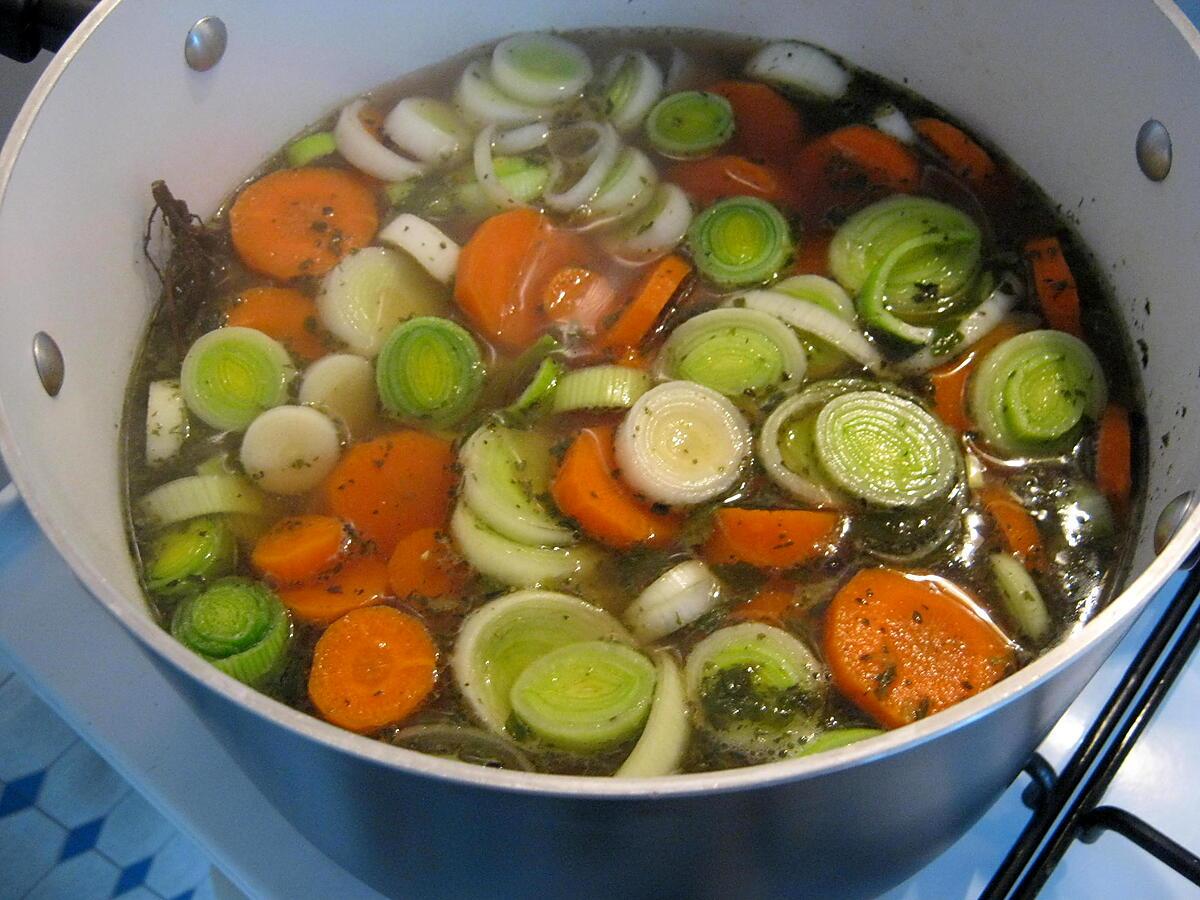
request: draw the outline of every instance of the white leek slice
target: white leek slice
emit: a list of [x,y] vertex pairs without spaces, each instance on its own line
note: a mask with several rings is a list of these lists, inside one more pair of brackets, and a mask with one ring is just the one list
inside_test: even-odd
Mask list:
[[595,549],[584,545],[569,547],[547,547],[531,546],[514,541],[487,527],[466,503],[459,502],[451,518],[450,532],[462,557],[478,572],[501,583],[515,587],[530,587],[543,584],[563,582],[590,571],[598,559]]
[[186,476],[166,483],[151,490],[138,501],[136,507],[137,516],[149,527],[161,527],[205,515],[222,514],[242,514],[256,516],[265,512],[267,504],[264,495],[244,478],[227,474],[211,474]]
[[579,95],[592,77],[592,64],[586,53],[576,45],[558,36],[544,33],[526,33],[512,36],[498,43],[493,51],[491,66],[492,78],[497,87],[518,100],[540,105],[560,103]]
[[704,563],[697,560],[689,560],[675,566],[651,583],[625,611],[623,618],[637,638],[645,644],[660,639],[697,620],[716,607],[720,601],[721,584]]
[[607,106],[606,112],[609,120],[620,133],[627,134],[639,128],[649,111],[662,95],[664,83],[663,73],[644,51],[628,50],[620,53],[608,63],[602,74],[604,89],[602,96]]
[[876,108],[872,115],[873,123],[877,129],[908,145],[914,145],[917,139],[914,131],[906,116],[894,105],[890,103],[885,103]]
[[188,435],[189,429],[186,405],[179,382],[175,380],[160,380],[149,383],[148,389],[145,446],[146,461],[152,467],[173,458],[177,455]]
[[477,126],[492,124],[507,126],[520,125],[550,117],[553,108],[525,103],[508,95],[493,83],[488,63],[477,59],[466,66],[458,82],[454,97],[457,108],[470,124]]
[[412,257],[389,248],[366,247],[343,259],[325,276],[316,300],[322,325],[332,334],[345,343],[351,352],[370,358],[377,355],[387,337],[401,321],[414,316],[441,315],[446,311],[446,290]]
[[673,250],[684,238],[692,221],[694,213],[686,193],[676,184],[660,181],[647,205],[630,218],[622,219],[614,231],[606,239],[607,248],[616,255],[632,262],[646,262],[657,258]]
[[460,489],[463,500],[483,523],[503,536],[523,544],[547,547],[561,547],[576,543],[576,535],[572,529],[560,521],[541,499],[548,491],[551,478],[551,441],[537,431],[519,431],[488,423],[476,430],[463,446],[460,455],[463,471]]
[[1005,609],[1022,634],[1040,645],[1049,635],[1053,626],[1046,604],[1037,586],[1024,565],[1013,556],[1006,553],[994,553],[989,556],[989,563]]
[[760,50],[746,64],[745,71],[748,76],[809,96],[829,100],[838,99],[846,93],[851,77],[844,67],[827,52],[809,44],[789,41],[770,44]]
[[[589,154],[593,157],[586,170],[574,184],[562,190],[550,190],[545,192],[544,199],[549,208],[565,213],[572,212],[591,201],[599,191],[613,167],[621,148],[620,140],[614,128],[609,123],[583,122],[571,127],[582,130],[586,129],[593,132],[595,139]],[[561,172],[561,162],[556,159],[554,164],[556,171]],[[552,176],[551,183],[554,187],[559,179]]]
[[502,734],[512,710],[510,698],[513,683],[530,664],[553,650],[575,643],[606,639],[631,644],[632,639],[620,623],[607,612],[570,595],[542,590],[522,590],[487,602],[465,618],[457,636],[451,660],[451,666],[459,690],[479,720],[493,731]]
[[453,106],[443,101],[425,97],[408,97],[399,101],[388,114],[383,123],[383,130],[396,146],[427,164],[441,164],[453,162],[464,157],[472,138],[472,131]]
[[310,365],[304,372],[299,391],[300,404],[313,406],[340,421],[351,439],[361,438],[376,420],[378,400],[373,367],[368,360],[355,354],[342,353],[325,356]]
[[877,372],[883,367],[883,357],[864,333],[852,324],[814,303],[797,302],[796,298],[767,289],[750,291],[742,299],[744,306],[774,315],[796,328],[828,342],[873,372]]
[[493,151],[496,126],[491,124],[482,129],[475,139],[473,150],[473,163],[476,182],[490,201],[502,209],[519,205],[517,200],[500,179],[495,169]]
[[670,381],[653,388],[638,399],[616,431],[615,453],[623,479],[637,491],[652,501],[675,505],[697,504],[716,497],[734,485],[751,450],[752,441],[750,429],[744,417],[728,399],[712,389],[687,381]]
[[330,418],[313,407],[285,405],[268,410],[256,418],[244,434],[240,451],[240,461],[248,476],[261,488],[271,493],[289,495],[305,493],[319,485],[334,467],[341,453],[341,440],[336,426]]
[[652,777],[672,774],[679,771],[690,737],[690,728],[685,684],[679,665],[669,651],[660,649],[653,653],[657,676],[651,711],[638,741],[613,777]]
[[1007,317],[1020,300],[1023,293],[1022,281],[1010,273],[1002,277],[990,296],[957,324],[955,331],[959,339],[943,347],[937,340],[894,365],[895,370],[908,374],[922,374],[970,348],[990,332]]
[[[761,429],[757,443],[758,458],[768,476],[773,482],[798,499],[815,506],[831,508],[845,508],[848,499],[828,482],[827,477],[820,471],[815,449],[815,415],[828,399],[867,383],[854,378],[814,384],[798,395],[785,400],[768,416]],[[785,462],[783,444],[785,439],[793,443],[789,453],[793,467]],[[792,427],[803,423],[807,425],[795,429],[793,434]],[[784,433],[785,426],[790,432]]]
[[548,140],[550,133],[550,126],[543,122],[536,122],[510,129],[497,135],[492,142],[495,153],[502,155],[516,155],[523,154],[543,146]]
[[425,166],[394,152],[383,145],[367,130],[360,117],[361,110],[366,106],[366,100],[360,98],[344,108],[339,115],[334,131],[338,151],[348,161],[363,172],[389,182],[399,182],[422,175]]
[[617,219],[635,215],[651,201],[658,183],[657,170],[647,155],[635,147],[625,147],[588,207],[589,216],[596,219]]
[[393,245],[409,254],[433,277],[444,284],[449,284],[457,269],[460,247],[433,224],[411,213],[402,213],[380,231],[378,238],[380,242]]

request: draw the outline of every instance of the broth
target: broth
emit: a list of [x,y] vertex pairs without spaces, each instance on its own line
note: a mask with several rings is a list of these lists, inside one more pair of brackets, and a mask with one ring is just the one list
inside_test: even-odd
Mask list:
[[[377,604],[403,613],[402,634],[425,630],[438,654],[428,683],[402,688],[422,695],[386,721],[346,726],[403,745],[488,765],[532,767],[540,771],[611,775],[623,764],[642,732],[647,710],[669,702],[659,697],[672,670],[687,682],[690,700],[681,708],[689,723],[686,749],[662,770],[710,770],[769,761],[869,736],[868,730],[912,722],[984,687],[1053,646],[1097,611],[1118,587],[1138,509],[1144,440],[1138,428],[1139,387],[1123,333],[1120,340],[1093,339],[1122,333],[1111,300],[1099,275],[1060,212],[997,148],[972,135],[947,157],[936,142],[946,134],[962,137],[954,118],[905,89],[843,62],[852,79],[844,96],[831,100],[779,87],[782,100],[802,124],[804,139],[764,155],[762,141],[747,148],[753,132],[737,116],[744,100],[733,103],[734,136],[716,150],[702,150],[697,158],[667,158],[641,126],[620,140],[651,162],[657,179],[687,184],[696,216],[715,204],[711,197],[697,198],[715,189],[722,196],[732,195],[727,172],[714,175],[701,162],[740,156],[749,163],[735,177],[782,210],[790,230],[786,261],[734,284],[722,283],[691,248],[698,246],[692,233],[632,262],[628,250],[644,234],[655,235],[661,218],[644,221],[642,231],[620,230],[641,212],[550,212],[537,221],[531,243],[542,257],[574,241],[553,272],[522,261],[515,291],[537,294],[531,314],[522,306],[509,318],[492,319],[469,293],[466,269],[472,263],[485,274],[473,276],[483,296],[504,282],[503,242],[473,257],[485,223],[516,215],[496,207],[482,216],[477,207],[488,191],[471,183],[472,151],[398,186],[351,175],[377,208],[380,224],[404,213],[434,223],[443,236],[429,249],[435,267],[447,245],[465,245],[458,259],[458,280],[453,289],[406,263],[432,299],[405,308],[392,325],[415,314],[451,319],[469,331],[466,339],[480,350],[479,364],[458,370],[452,394],[482,370],[487,374],[462,411],[447,417],[448,400],[423,419],[413,413],[422,387],[402,379],[400,399],[383,396],[384,406],[410,405],[398,415],[380,406],[373,394],[370,411],[347,434],[346,414],[335,420],[337,469],[306,488],[307,466],[324,466],[325,457],[298,455],[290,467],[268,459],[258,471],[245,461],[271,454],[305,428],[324,434],[326,426],[293,415],[296,424],[250,439],[248,423],[205,424],[219,414],[197,412],[205,398],[188,395],[178,442],[168,425],[148,427],[147,396],[153,385],[178,378],[199,337],[231,324],[265,330],[284,328],[277,312],[254,320],[247,312],[246,297],[264,287],[284,287],[317,306],[303,307],[299,331],[293,316],[289,365],[301,371],[261,409],[297,404],[297,388],[317,358],[349,349],[381,367],[402,351],[352,347],[361,335],[334,322],[336,275],[311,274],[327,250],[333,263],[371,255],[331,244],[319,229],[314,248],[289,278],[263,274],[264,264],[247,265],[245,239],[231,233],[231,206],[270,173],[288,170],[292,141],[231,196],[229,204],[203,229],[201,245],[186,247],[175,230],[175,273],[182,262],[204,269],[204,278],[176,281],[172,301],[157,308],[131,379],[124,425],[131,545],[162,623],[181,634],[179,609],[210,589],[216,576],[240,575],[278,593],[292,610],[282,627],[290,633],[283,662],[233,673],[287,704],[339,722],[338,715],[314,700],[328,688],[314,687],[314,648],[332,626],[313,623],[312,598],[264,565],[263,532],[274,523],[303,515],[342,518],[348,543],[305,579],[316,591],[339,597],[348,588],[378,595]],[[584,693],[553,698],[545,683],[514,687],[518,715],[506,694],[493,710],[488,699],[462,694],[482,689],[453,668],[465,618],[523,587],[539,586],[573,595],[646,631],[648,619],[628,609],[654,583],[683,624],[651,639],[633,640],[607,626],[585,630],[562,647],[603,637],[602,665],[618,667],[611,646],[631,644],[642,661],[628,664],[638,671],[657,665],[653,706],[644,698],[635,725],[608,739],[595,738],[601,726],[590,722],[590,737],[564,737],[562,720],[587,705],[584,694],[603,688],[585,678],[577,688]],[[836,319],[859,336],[840,355],[815,341],[812,331],[782,326],[805,342],[808,373],[823,359],[821,376],[790,378],[776,372],[792,339],[762,337],[761,318],[779,306],[779,291],[755,301],[754,290],[778,285],[789,273],[829,275],[829,254],[805,254],[804,247],[838,243],[862,216],[895,196],[926,197],[938,203],[915,213],[947,222],[931,250],[940,266],[975,241],[979,260],[967,263],[962,290],[943,290],[955,274],[950,268],[938,284],[909,279],[915,290],[906,300],[887,282],[884,313],[907,301],[907,319],[899,325],[867,308],[870,277],[851,288],[860,318]],[[998,314],[1015,335],[1047,332],[1046,315],[1062,315],[1057,307],[1046,310],[1043,303],[1070,304],[1066,281],[1040,285],[1030,265],[1030,240],[1053,236],[1061,248],[1081,297],[1082,334],[1099,361],[1108,396],[1096,395],[1091,381],[1067,383],[1087,367],[1072,345],[1039,350],[1042,368],[1014,371],[999,388],[1000,420],[1023,398],[1026,387],[1039,402],[1022,422],[1018,439],[994,431],[989,439],[976,422],[980,400],[962,433],[943,420],[947,372],[970,351],[969,316],[1007,288],[1015,296]],[[714,468],[715,491],[691,483],[667,487],[661,471],[635,472],[629,462],[638,458],[635,414],[653,420],[654,405],[640,400],[650,383],[685,383],[690,377],[717,387],[716,399],[686,395],[706,411],[733,409],[753,437],[753,452]],[[602,80],[606,62],[625,49],[641,49],[668,76],[667,92],[702,91],[729,79],[742,79],[746,61],[768,46],[765,42],[687,31],[579,31],[568,36],[594,63],[593,85]],[[603,126],[583,126],[620,113],[590,86],[581,99],[564,104],[548,121],[554,126],[549,141],[509,154],[531,163],[517,174],[547,167],[559,182],[543,186],[527,205],[545,209],[545,194],[585,178],[603,153]],[[868,638],[852,617],[830,612],[831,603],[872,609],[871,630],[893,629],[896,641],[928,648],[889,618],[912,594],[912,623],[946,629],[939,639],[948,659],[970,658],[984,681],[957,675],[953,692],[920,694],[922,680],[939,680],[889,644],[891,637],[873,638],[856,657],[838,649],[836,660],[827,659],[833,632],[864,643]],[[163,582],[154,568],[163,555],[161,535],[199,522],[233,527],[237,561],[229,554],[213,573]],[[495,561],[495,553],[471,547],[470,527],[457,517],[464,508],[489,524],[477,533],[496,536],[496,515],[515,528],[512,534],[570,534],[568,546],[515,575]],[[247,497],[264,488],[265,504],[254,510],[228,498],[190,501],[191,516],[146,511],[148,494],[197,474],[233,482],[241,478]],[[404,97],[425,96],[450,100],[466,63],[486,58],[491,48],[471,52],[381,88],[369,95],[369,107],[382,116]],[[610,338],[633,299],[647,295],[646,277],[671,254],[689,271],[661,297],[662,314],[650,313],[645,333],[637,333],[628,347]],[[723,310],[730,330],[762,353],[757,370],[722,343],[722,331],[706,338],[697,356],[670,356],[683,342],[678,329],[699,316]],[[400,473],[394,500],[348,516],[348,499],[359,488],[348,468],[355,446],[366,461],[360,472]],[[412,533],[428,531],[411,584],[445,583],[452,589],[396,596],[395,584],[411,582],[396,563],[381,588],[376,584],[397,543],[417,540]],[[692,672],[686,663],[706,639],[734,627],[757,629],[733,651],[737,664]],[[815,395],[813,385],[837,384],[809,410],[780,420],[784,462],[771,467],[761,459],[762,434],[775,409]],[[1108,469],[1098,475],[1097,466],[1113,465],[1111,446],[1099,451],[1097,417],[1134,422],[1131,443],[1115,461],[1132,473],[1132,493]],[[598,489],[569,485],[563,470],[609,456],[615,446],[617,469],[611,469],[612,504],[596,503]],[[883,151],[874,123],[882,103],[900,110],[901,121],[949,123],[942,133],[926,125],[910,145],[888,137]],[[413,461],[447,448],[452,493],[429,521],[415,519],[442,475]],[[574,406],[562,400],[570,373],[609,364],[601,388]],[[868,142],[828,153],[817,166],[802,161],[831,134],[856,126],[870,130]],[[475,431],[517,445],[515,469],[497,469],[487,446],[462,453]],[[497,471],[513,476],[521,521],[496,511]],[[550,389],[527,408],[519,408],[522,392],[536,373],[548,373]],[[353,173],[356,168],[336,151],[299,167]],[[779,543],[747,537],[764,519],[740,511],[774,511],[767,529],[778,529]],[[940,368],[903,369],[907,354],[935,354]],[[459,339],[440,331],[417,346],[417,356]],[[809,463],[819,458],[821,472],[800,471],[805,486],[794,485],[801,464],[787,465],[787,452]],[[898,161],[919,174],[915,184],[887,183],[902,176],[886,168]],[[615,175],[589,192],[581,205],[599,207]],[[864,465],[853,453],[874,457],[890,484],[880,487],[878,471],[858,472]],[[755,641],[773,647],[770,661],[743,657]],[[945,621],[935,609],[926,624],[919,610],[927,602],[954,607]],[[1019,563],[1006,577],[989,559],[998,552]],[[896,250],[890,264],[918,267],[914,251]],[[545,663],[548,647],[513,673],[532,680],[533,662]],[[1064,428],[1046,418],[1050,407],[1080,421]],[[908,471],[909,453],[935,460],[915,475]],[[336,132],[338,116],[321,121],[304,134]],[[833,522],[803,544],[796,528]],[[920,348],[902,336],[907,329],[930,329]],[[834,430],[834,412],[867,416]],[[496,181],[514,195],[520,186],[497,167]],[[352,231],[334,222],[335,242],[354,243]],[[334,616],[340,630],[355,604],[346,601]],[[997,358],[994,347],[969,364],[977,369]],[[799,672],[767,677],[771,665],[799,667]],[[347,678],[331,661],[321,665],[329,679]],[[929,225],[908,236],[919,243],[942,224]],[[774,644],[780,633],[799,640],[802,649]],[[339,579],[377,559],[358,581]],[[573,663],[544,677],[570,680]],[[521,316],[533,316],[533,333],[521,336]],[[677,578],[673,593],[657,581],[673,571]],[[789,187],[755,182],[756,177],[788,179]],[[567,704],[571,710],[543,711],[538,702]],[[981,177],[971,164],[982,160],[995,168]],[[874,680],[857,694],[836,688]],[[897,699],[905,690],[917,691],[915,705]],[[1059,379],[1048,392],[1038,387],[1038,378]],[[1028,584],[1041,605],[1031,614]],[[469,488],[465,479],[482,477],[484,488]],[[551,482],[525,471],[547,468]],[[713,537],[714,528],[728,533],[726,545]],[[359,243],[377,247],[375,230]],[[556,339],[553,348],[537,339],[547,333]],[[739,431],[717,435],[737,443]],[[812,491],[824,492],[825,502],[813,502]],[[730,391],[724,377],[746,389]],[[394,435],[425,434],[424,441]],[[1020,573],[1032,572],[1032,582],[1020,581]],[[147,452],[163,456],[148,464]]]

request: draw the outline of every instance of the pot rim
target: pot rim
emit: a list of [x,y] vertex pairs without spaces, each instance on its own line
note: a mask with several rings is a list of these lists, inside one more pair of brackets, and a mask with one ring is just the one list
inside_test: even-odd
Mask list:
[[[971,724],[1066,668],[1078,656],[1116,630],[1128,626],[1172,574],[1179,570],[1200,538],[1200,508],[1194,509],[1165,547],[1098,615],[1029,665],[977,695],[931,717],[859,743],[809,757],[712,772],[625,779],[550,774],[492,769],[428,755],[348,732],[278,702],[218,671],[175,641],[166,631],[140,612],[92,560],[77,552],[66,527],[52,516],[11,429],[0,394],[0,450],[20,495],[40,528],[92,595],[144,645],[194,680],[249,711],[331,749],[356,757],[364,762],[471,787],[545,796],[614,800],[640,800],[759,788],[840,771],[868,761],[886,759]],[[88,38],[123,0],[103,0],[66,42],[44,72],[22,108],[0,152],[0,215],[9,182],[26,138],[55,85]],[[1196,55],[1200,57],[1200,33],[1172,0],[1153,0]]]

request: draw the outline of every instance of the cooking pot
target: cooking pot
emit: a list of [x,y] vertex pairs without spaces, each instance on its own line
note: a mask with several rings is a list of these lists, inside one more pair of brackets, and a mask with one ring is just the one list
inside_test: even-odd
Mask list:
[[[921,867],[970,826],[1001,792],[1168,575],[1183,563],[1200,533],[1200,513],[1191,513],[1159,554],[1152,545],[1153,522],[1166,503],[1197,484],[1200,393],[1193,290],[1200,281],[1200,168],[1194,155],[1200,147],[1200,37],[1172,4],[1110,0],[1072,3],[912,0],[902,3],[628,0],[399,3],[382,1],[106,0],[69,40],[33,92],[0,156],[0,448],[23,498],[47,535],[94,596],[140,640],[264,791],[318,848],[383,893],[405,896],[856,896],[874,893]],[[1140,350],[1149,452],[1146,508],[1126,589],[1085,627],[1015,676],[947,711],[868,742],[812,757],[739,770],[630,781],[489,770],[410,752],[336,729],[255,693],[201,661],[160,630],[142,599],[127,548],[118,431],[126,380],[159,286],[140,253],[152,179],[163,178],[203,215],[291,134],[360,91],[507,32],[552,27],[679,25],[764,36],[795,36],[819,43],[940,103],[1002,147],[1072,215],[1112,282],[1127,332]],[[1151,181],[1139,167],[1134,138],[1150,117],[1163,122],[1175,148],[1176,164],[1164,182]],[[210,21],[185,41],[191,27],[206,15],[220,17],[228,34],[223,57],[212,42],[221,30]],[[52,397],[41,381],[61,353],[62,389]]]

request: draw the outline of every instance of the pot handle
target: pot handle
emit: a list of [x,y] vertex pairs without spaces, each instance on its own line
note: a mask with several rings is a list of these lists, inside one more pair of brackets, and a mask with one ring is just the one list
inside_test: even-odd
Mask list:
[[0,0],[0,54],[19,62],[29,62],[36,58],[41,50],[57,51],[75,29],[97,4],[98,0]]

